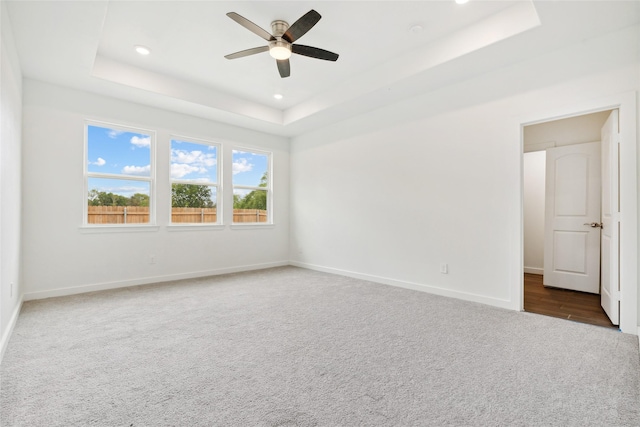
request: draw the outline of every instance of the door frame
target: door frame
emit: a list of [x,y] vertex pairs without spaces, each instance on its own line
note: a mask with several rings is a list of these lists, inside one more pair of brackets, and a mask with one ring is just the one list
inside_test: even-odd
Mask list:
[[532,125],[601,111],[619,109],[620,156],[619,163],[620,185],[620,247],[619,270],[620,292],[620,330],[625,333],[639,335],[638,316],[638,206],[637,157],[637,120],[636,91],[624,93],[596,99],[573,105],[554,107],[547,110],[517,117],[519,130],[520,206],[519,231],[519,244],[516,252],[519,256],[518,267],[512,270],[517,276],[512,281],[511,294],[516,310],[524,311],[524,168],[524,127]]

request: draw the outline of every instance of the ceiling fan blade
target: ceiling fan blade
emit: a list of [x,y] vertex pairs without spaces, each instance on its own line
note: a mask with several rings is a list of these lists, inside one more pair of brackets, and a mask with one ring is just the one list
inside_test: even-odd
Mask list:
[[277,60],[277,64],[279,73],[282,78],[285,78],[290,76],[290,63],[289,59],[284,59],[286,60]]
[[269,50],[269,46],[263,46],[261,47],[257,47],[236,52],[231,54],[225,55],[226,60],[227,59],[235,59],[252,55],[267,51]]
[[311,10],[304,15],[291,25],[288,29],[283,35],[282,38],[291,43],[298,39],[308,32],[321,18],[320,14],[314,10]]
[[271,41],[276,39],[271,34],[257,25],[240,15],[234,12],[230,12],[226,15],[241,25],[257,35],[261,37],[267,41]]
[[309,46],[294,44],[292,47],[292,52],[301,55],[319,59],[331,61],[335,61],[338,59],[339,55],[335,53],[322,49]]

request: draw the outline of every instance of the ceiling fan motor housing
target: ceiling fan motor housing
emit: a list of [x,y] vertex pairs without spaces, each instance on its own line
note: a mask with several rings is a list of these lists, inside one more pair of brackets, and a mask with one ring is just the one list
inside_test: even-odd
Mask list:
[[288,29],[289,28],[289,24],[285,21],[281,20],[276,20],[271,23],[272,31],[273,36],[277,37],[281,37]]

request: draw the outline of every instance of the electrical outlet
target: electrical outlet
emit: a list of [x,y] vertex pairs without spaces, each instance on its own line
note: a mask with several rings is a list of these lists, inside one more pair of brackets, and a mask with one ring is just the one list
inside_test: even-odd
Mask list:
[[448,274],[448,264],[444,263],[440,265],[440,273],[444,274]]

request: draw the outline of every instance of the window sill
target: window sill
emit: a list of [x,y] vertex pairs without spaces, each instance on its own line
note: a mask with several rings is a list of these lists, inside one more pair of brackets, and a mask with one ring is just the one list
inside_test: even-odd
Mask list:
[[85,234],[108,233],[117,233],[121,232],[125,233],[130,232],[157,232],[160,227],[156,225],[89,225],[84,225],[79,228],[81,233]]
[[167,231],[173,232],[188,231],[193,231],[214,230],[223,230],[225,227],[225,225],[219,224],[172,224],[166,226]]
[[271,229],[275,228],[275,224],[271,223],[236,223],[238,224],[234,224],[230,225],[230,228],[239,230],[244,229]]

